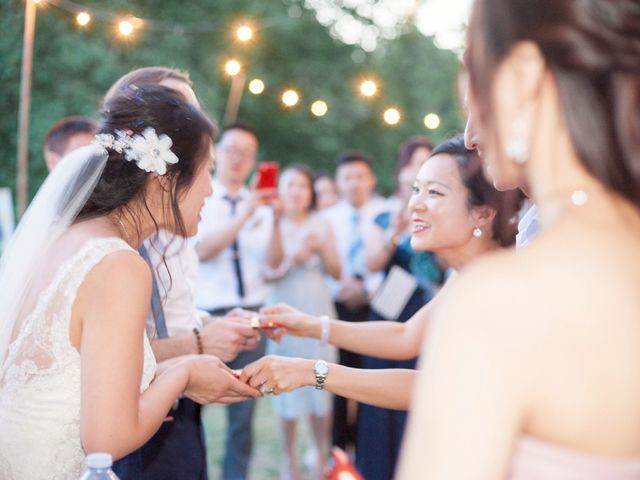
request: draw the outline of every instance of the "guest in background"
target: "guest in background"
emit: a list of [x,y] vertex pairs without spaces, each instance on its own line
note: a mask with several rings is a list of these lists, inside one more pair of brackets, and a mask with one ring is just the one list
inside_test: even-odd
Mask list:
[[339,196],[335,180],[329,173],[323,172],[315,172],[313,187],[315,195],[315,208],[318,210],[323,210],[336,204],[339,200]]
[[[316,315],[335,316],[335,309],[331,295],[323,275],[328,274],[336,279],[340,278],[341,265],[332,228],[328,221],[313,212],[314,199],[312,171],[307,167],[299,164],[287,167],[280,177],[279,191],[282,208],[280,227],[284,260],[278,265],[271,265],[268,274],[268,289],[266,305],[273,305],[283,302]],[[283,479],[300,480],[302,476],[297,459],[296,429],[298,420],[309,418],[315,447],[316,460],[312,478],[323,479],[325,462],[328,455],[330,420],[332,397],[328,392],[307,388],[273,397],[275,411],[279,418],[281,434],[283,441]],[[334,347],[315,339],[286,336],[278,343],[269,340],[266,351],[271,354],[312,359],[322,359],[329,362],[335,361]]]
[[52,171],[63,156],[80,147],[90,144],[93,140],[98,125],[94,119],[82,116],[69,116],[61,119],[54,123],[49,129],[45,135],[43,146],[43,154],[48,171]]
[[388,207],[389,211],[394,213],[401,212],[406,216],[408,214],[407,203],[411,195],[414,182],[418,171],[421,166],[429,157],[434,147],[433,143],[428,138],[421,136],[413,136],[408,139],[399,147],[395,170],[396,176],[396,190],[392,196],[387,199]]
[[[198,271],[197,306],[215,316],[222,316],[238,307],[256,311],[263,305],[266,297],[266,285],[262,275],[269,255],[277,255],[277,249],[268,249],[271,243],[280,241],[279,224],[270,205],[277,203],[277,192],[275,188],[268,189],[246,188],[245,183],[255,164],[259,145],[257,133],[250,127],[243,124],[235,124],[224,128],[216,147],[216,169],[212,182],[214,194],[206,200],[202,213],[195,245],[200,262]],[[228,420],[222,474],[223,480],[239,480],[246,479],[252,450],[252,435],[251,430],[255,401],[251,400],[230,407],[227,411]],[[239,369],[264,355],[265,342],[261,340],[255,348],[242,352],[229,366],[234,369]],[[281,263],[282,257],[270,259],[275,263]]]
[[[368,230],[376,215],[384,209],[386,201],[373,197],[376,180],[371,161],[365,153],[354,151],[345,151],[336,158],[336,182],[342,201],[322,212],[331,223],[335,235],[342,268],[342,275],[339,281],[328,280],[332,289],[338,316],[346,321],[359,322],[368,320],[370,294],[379,284],[381,275],[372,273],[367,270],[365,260],[365,240]],[[333,436],[333,444],[346,450],[348,446],[354,446],[357,438],[357,403],[336,396],[334,403]],[[339,364],[358,368],[360,364],[359,355],[345,350],[339,350]]]

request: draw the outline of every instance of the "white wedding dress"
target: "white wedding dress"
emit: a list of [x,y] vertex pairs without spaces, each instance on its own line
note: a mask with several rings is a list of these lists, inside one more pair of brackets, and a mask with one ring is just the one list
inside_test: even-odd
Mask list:
[[[80,477],[84,469],[85,457],[80,438],[81,365],[79,353],[69,341],[69,330],[71,313],[78,289],[89,271],[107,255],[120,250],[133,250],[123,239],[102,237],[88,240],[80,250],[64,262],[57,271],[50,285],[40,294],[34,309],[24,322],[20,332],[9,348],[7,358],[0,370],[0,480],[72,480]],[[144,365],[140,390],[144,392],[155,375],[156,363],[147,337],[144,333]]]

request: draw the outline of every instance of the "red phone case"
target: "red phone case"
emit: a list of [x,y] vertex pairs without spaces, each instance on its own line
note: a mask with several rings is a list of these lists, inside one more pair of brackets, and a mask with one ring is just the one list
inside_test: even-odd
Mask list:
[[276,162],[260,162],[257,167],[258,180],[257,184],[257,188],[264,189],[277,188],[277,185],[279,166]]

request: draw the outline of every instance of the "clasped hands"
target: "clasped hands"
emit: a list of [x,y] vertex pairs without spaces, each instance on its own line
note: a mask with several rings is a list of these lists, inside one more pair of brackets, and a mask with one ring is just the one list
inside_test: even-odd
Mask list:
[[[199,403],[235,403],[268,393],[276,394],[291,391],[302,386],[315,384],[314,360],[272,356],[266,356],[248,365],[241,371],[235,371],[226,366],[219,358],[207,354],[182,357],[189,360],[189,383],[184,395]],[[284,304],[261,309],[259,316],[251,312],[239,311],[229,312],[233,315],[246,317],[254,330],[260,330],[277,342],[286,333],[292,335],[320,338],[320,320],[316,317],[309,315]]]
[[[306,385],[315,385],[314,360],[268,355],[246,366],[240,373],[240,380],[264,394],[277,394],[291,391]],[[306,314],[286,304],[281,304],[261,309],[258,319],[254,319],[254,325],[262,330],[275,341],[279,341],[284,334],[316,338],[320,338],[321,330],[320,321],[318,317]]]

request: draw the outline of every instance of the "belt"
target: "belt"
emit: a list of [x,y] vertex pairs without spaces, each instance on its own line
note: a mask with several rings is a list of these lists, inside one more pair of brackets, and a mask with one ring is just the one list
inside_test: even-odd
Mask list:
[[222,307],[206,311],[212,316],[224,316],[232,310],[236,308],[241,308],[245,310],[253,311],[254,312],[258,312],[263,305],[257,305],[253,306],[240,306]]

